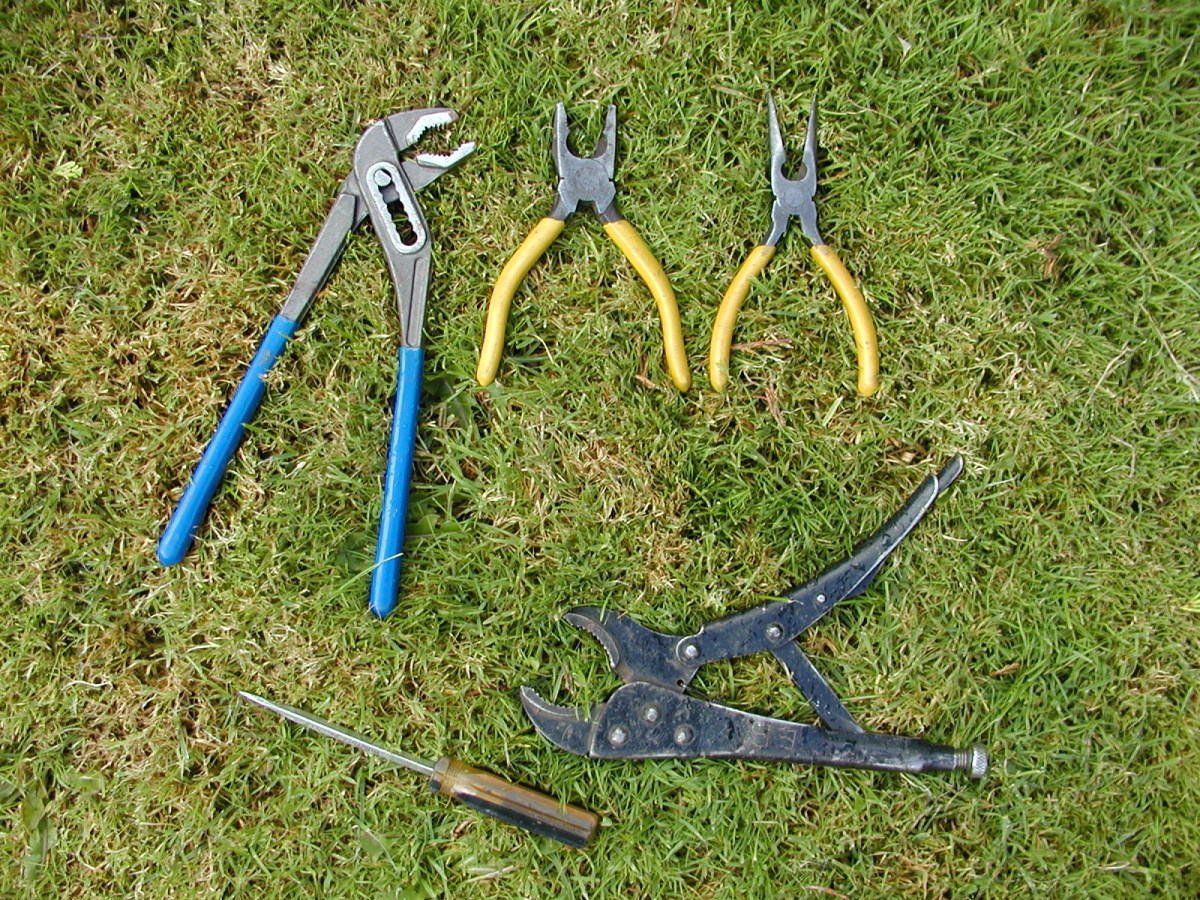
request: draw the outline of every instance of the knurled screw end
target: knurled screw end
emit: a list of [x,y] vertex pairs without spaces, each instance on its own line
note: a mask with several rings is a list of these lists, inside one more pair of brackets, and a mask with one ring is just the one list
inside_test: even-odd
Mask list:
[[987,773],[989,761],[986,749],[981,745],[975,745],[968,750],[962,750],[956,751],[955,768],[960,771],[967,771],[972,780],[981,780]]

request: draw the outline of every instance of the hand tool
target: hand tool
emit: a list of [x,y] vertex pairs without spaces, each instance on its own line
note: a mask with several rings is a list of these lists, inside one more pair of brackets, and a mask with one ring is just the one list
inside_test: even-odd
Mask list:
[[354,148],[352,172],[345,179],[295,283],[270,327],[218,426],[157,546],[160,563],[171,566],[184,558],[214,494],[266,391],[265,377],[300,326],[316,296],[339,261],[351,233],[369,219],[384,252],[395,290],[401,325],[397,387],[375,564],[372,574],[370,608],[382,618],[395,607],[399,575],[423,360],[421,335],[429,278],[431,251],[428,228],[415,194],[475,150],[469,141],[446,155],[420,154],[411,159],[400,156],[428,130],[445,126],[457,120],[456,112],[445,108],[424,108],[395,113],[368,126]]
[[657,304],[662,326],[666,362],[669,373],[679,391],[687,391],[691,384],[675,294],[662,267],[634,228],[618,210],[614,180],[616,149],[616,106],[609,106],[603,131],[592,156],[583,159],[571,153],[568,142],[569,130],[564,103],[556,104],[553,137],[553,154],[559,182],[553,208],[535,226],[503,268],[489,299],[484,338],[477,373],[478,383],[487,386],[496,377],[503,348],[508,314],[515,292],[530,269],[563,230],[567,219],[583,204],[588,204],[610,238],[622,252],[648,287]]
[[[564,618],[595,636],[606,650],[611,667],[624,683],[606,701],[585,709],[570,709],[549,702],[530,686],[522,688],[522,704],[538,731],[555,745],[576,754],[605,759],[717,757],[783,761],[904,772],[965,770],[976,780],[986,774],[987,754],[981,746],[964,751],[914,738],[864,732],[796,642],[800,633],[826,615],[838,602],[863,593],[879,573],[886,559],[963,469],[962,459],[955,456],[937,475],[929,475],[901,509],[851,555],[778,599],[711,622],[690,636],[674,636],[646,629],[625,615],[594,607],[574,608]],[[686,693],[699,668],[707,663],[746,656],[761,651],[772,652],[813,708],[825,727],[797,723],[744,712]]]
[[249,692],[239,691],[239,696],[290,721],[379,757],[395,765],[413,770],[429,777],[430,792],[447,795],[471,808],[508,823],[577,848],[586,847],[597,829],[599,821],[596,815],[573,805],[565,804],[540,792],[509,782],[498,776],[446,757],[434,762],[386,749],[357,733],[297,708],[267,700]]
[[879,388],[878,342],[870,312],[854,280],[833,248],[823,240],[817,226],[817,210],[814,198],[817,188],[817,103],[813,100],[804,146],[800,179],[785,178],[786,153],[773,99],[768,96],[768,114],[770,159],[769,176],[774,198],[771,214],[772,226],[761,244],[753,249],[736,274],[720,304],[710,344],[709,380],[716,390],[723,391],[727,384],[732,337],[737,317],[752,281],[770,262],[792,216],[799,217],[803,232],[812,243],[811,255],[830,280],[842,301],[854,334],[858,358],[858,392],[864,396],[872,396]]

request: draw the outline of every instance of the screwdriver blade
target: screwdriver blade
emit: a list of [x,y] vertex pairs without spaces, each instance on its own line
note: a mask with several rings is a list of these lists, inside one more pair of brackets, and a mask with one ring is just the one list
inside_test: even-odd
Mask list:
[[254,694],[244,691],[238,691],[239,696],[292,722],[388,761],[395,765],[410,769],[431,777],[434,772],[434,764],[423,759],[384,748],[362,735],[303,710],[283,704],[273,702]]

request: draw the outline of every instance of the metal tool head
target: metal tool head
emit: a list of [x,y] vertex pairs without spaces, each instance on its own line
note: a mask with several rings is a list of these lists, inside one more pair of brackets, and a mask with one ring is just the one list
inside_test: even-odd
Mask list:
[[423,248],[427,237],[424,220],[414,194],[460,162],[476,148],[474,142],[465,142],[447,154],[418,154],[411,158],[403,158],[404,151],[416,144],[428,130],[446,127],[457,120],[457,113],[447,108],[428,108],[398,112],[372,123],[359,138],[354,151],[354,188],[364,201],[362,217],[370,216],[373,198],[387,210],[391,207],[411,218],[403,240],[397,235],[394,223],[379,235],[387,247],[387,237],[396,242],[398,252],[413,253]]
[[818,230],[815,197],[817,186],[817,100],[813,98],[798,179],[790,179],[785,176],[786,151],[773,97],[768,96],[768,114],[770,161],[769,171],[774,200],[772,208],[772,227],[763,243],[769,245],[776,245],[786,230],[790,217],[794,216],[800,219],[803,231],[814,245],[824,243]]
[[534,688],[523,686],[520,692],[522,705],[539,734],[556,746],[578,755],[588,755],[593,742],[594,724],[602,715],[604,704],[597,704],[590,708],[572,708],[560,706],[545,700]]
[[[390,214],[382,217],[377,229],[387,251],[392,240],[400,245],[389,250],[389,265],[395,278],[394,257],[419,253],[427,244],[425,223],[412,193],[425,187],[476,149],[474,143],[465,143],[447,155],[420,154],[412,158],[402,158],[401,154],[431,128],[444,127],[458,118],[453,111],[445,108],[430,108],[399,112],[370,124],[356,143],[353,169],[343,182],[330,212],[280,313],[286,318],[298,322],[304,319],[313,301],[338,263],[350,234],[364,223],[371,214],[372,205],[386,207],[402,202],[404,213],[416,227],[408,235],[406,248],[398,233],[394,239],[390,233],[396,230]],[[382,163],[385,184],[369,184],[364,188],[361,174]],[[419,321],[416,328],[419,337]]]
[[[647,629],[625,615],[594,607],[578,607],[563,615],[566,621],[592,635],[605,649],[612,670],[626,683],[650,683],[676,693],[682,693],[695,676],[697,669],[679,657],[680,638]],[[522,704],[537,730],[548,740],[560,747],[576,754],[589,755],[595,740],[595,724],[601,720],[606,704],[601,703],[579,708],[565,707],[549,702],[530,686],[521,688]]]
[[419,347],[427,293],[430,258],[428,228],[415,193],[470,154],[476,145],[468,141],[449,154],[419,154],[412,158],[401,158],[402,152],[415,144],[429,129],[445,127],[457,120],[457,114],[448,108],[426,108],[395,113],[371,125],[360,138],[354,149],[353,188],[383,247],[396,292],[402,342],[405,347]]
[[614,181],[616,146],[616,106],[611,104],[607,111],[604,128],[592,154],[587,157],[578,157],[570,150],[568,121],[564,103],[556,104],[553,137],[553,157],[559,180],[555,204],[549,216],[562,221],[576,211],[580,203],[591,203],[597,217],[606,222],[619,218],[615,201],[616,191]]
[[564,619],[571,624],[589,633],[599,641],[607,653],[612,671],[625,682],[650,682],[680,693],[690,684],[698,670],[699,663],[693,665],[683,657],[680,651],[688,639],[653,631],[641,625],[626,615],[595,607],[578,607],[565,614]]

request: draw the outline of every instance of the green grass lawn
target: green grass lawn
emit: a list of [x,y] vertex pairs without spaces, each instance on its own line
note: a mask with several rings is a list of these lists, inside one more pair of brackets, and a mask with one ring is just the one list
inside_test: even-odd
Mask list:
[[[10,5],[0,25],[0,895],[7,897],[914,897],[1194,898],[1200,891],[1200,579],[1200,253],[1200,9],[1188,2],[774,4],[762,2],[276,2],[101,4]],[[866,728],[991,751],[986,781],[729,761],[599,762],[559,752],[533,732],[516,694],[528,682],[564,704],[601,701],[617,684],[598,645],[559,618],[580,602],[622,609],[653,628],[680,633],[770,598],[848,552],[955,452],[967,470],[867,591],[806,632],[803,644]],[[463,120],[433,146],[477,140],[477,154],[421,196],[435,242],[424,393],[400,608],[382,624],[366,611],[399,331],[381,250],[368,229],[357,235],[286,358],[187,561],[164,570],[153,549],[185,481],[318,230],[365,124],[396,109],[451,105]],[[487,294],[503,263],[553,200],[550,121],[560,99],[586,152],[611,101],[619,106],[621,208],[665,266],[678,294],[695,387],[685,396],[669,387],[651,295],[593,220],[577,217],[517,294],[498,383],[481,390],[473,380]],[[839,303],[794,226],[741,313],[728,393],[710,390],[703,370],[715,308],[742,258],[768,229],[766,98],[773,93],[796,159],[810,99],[821,99],[821,228],[861,284],[880,330],[883,388],[869,401],[856,396],[854,345]],[[590,851],[571,851],[427,794],[421,780],[237,701],[239,687],[302,706],[421,756],[452,753],[597,811],[604,826]],[[811,722],[812,712],[769,656],[707,667],[698,689],[742,709]]]

